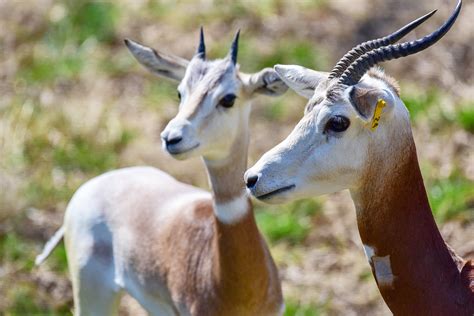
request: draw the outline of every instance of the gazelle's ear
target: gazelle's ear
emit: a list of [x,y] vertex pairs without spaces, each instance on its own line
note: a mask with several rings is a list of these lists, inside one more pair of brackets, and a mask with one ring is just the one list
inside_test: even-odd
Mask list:
[[158,52],[152,48],[142,45],[129,39],[125,39],[124,42],[133,55],[138,61],[141,64],[156,75],[176,81],[180,82],[183,78],[189,61],[173,55]]
[[[359,84],[352,87],[349,94],[351,103],[362,120],[368,122],[374,119],[374,114],[376,110],[376,107],[382,107],[379,111],[377,120],[385,117],[391,113],[394,107],[394,102],[395,102],[393,94],[388,90],[369,87],[365,87]],[[383,101],[383,103],[379,102]]]
[[327,79],[329,74],[325,72],[320,72],[309,69],[301,66],[293,65],[275,65],[274,69],[276,72],[287,85],[297,93],[306,98],[309,99],[313,96],[315,88],[317,87],[320,82]]
[[250,94],[257,93],[263,94],[271,96],[278,96],[284,94],[288,90],[288,86],[284,83],[275,71],[271,68],[265,68],[257,73],[251,74],[239,73],[239,75],[243,84],[243,87],[246,92]]

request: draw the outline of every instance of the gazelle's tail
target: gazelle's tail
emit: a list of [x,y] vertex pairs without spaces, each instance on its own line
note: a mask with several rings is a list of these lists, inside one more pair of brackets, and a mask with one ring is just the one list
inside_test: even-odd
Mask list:
[[47,259],[51,253],[57,246],[62,239],[63,239],[65,230],[64,225],[58,229],[52,237],[48,240],[43,249],[42,253],[37,256],[35,260],[35,263],[37,266],[44,262]]

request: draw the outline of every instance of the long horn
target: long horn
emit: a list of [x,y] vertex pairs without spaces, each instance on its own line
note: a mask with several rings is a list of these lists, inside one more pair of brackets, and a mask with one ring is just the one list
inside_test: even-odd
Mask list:
[[200,32],[200,36],[199,45],[196,54],[196,56],[204,60],[205,60],[206,56],[206,51],[204,37],[203,27],[201,25]]
[[457,5],[453,13],[447,21],[439,28],[437,30],[421,39],[413,41],[378,48],[364,54],[351,64],[343,73],[339,79],[338,84],[353,85],[357,84],[364,74],[372,67],[378,63],[412,55],[426,49],[434,44],[444,36],[450,29],[456,20],[462,7],[462,0],[459,0]]
[[335,66],[327,78],[330,79],[340,77],[346,68],[353,62],[358,58],[367,52],[377,48],[385,46],[396,43],[402,38],[409,33],[436,13],[437,10],[434,10],[429,13],[413,21],[391,34],[384,37],[364,42],[360,44],[353,48],[342,57]]
[[240,29],[239,29],[236,34],[233,40],[230,50],[229,55],[234,65],[237,63],[238,46],[240,31]]

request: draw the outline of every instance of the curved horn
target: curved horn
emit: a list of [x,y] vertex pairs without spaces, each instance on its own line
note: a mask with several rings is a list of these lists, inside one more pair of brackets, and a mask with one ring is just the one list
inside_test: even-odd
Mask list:
[[434,10],[429,13],[413,21],[391,34],[384,37],[364,42],[360,44],[353,48],[342,57],[335,66],[329,75],[328,79],[336,78],[341,76],[344,71],[348,66],[358,58],[367,52],[380,47],[395,43],[428,19],[438,11]]
[[234,65],[237,63],[238,46],[240,31],[240,29],[239,29],[236,34],[233,40],[230,50],[229,55]]
[[434,44],[446,34],[455,22],[458,16],[462,6],[462,0],[459,0],[457,5],[453,13],[447,21],[439,28],[437,30],[421,39],[403,43],[381,47],[364,54],[351,64],[343,73],[339,79],[338,84],[353,85],[357,84],[364,74],[373,66],[381,62],[408,56],[408,55],[412,55],[426,49]]
[[200,32],[200,38],[198,48],[196,54],[196,56],[204,60],[206,57],[206,50],[205,46],[204,37],[203,27],[201,25]]

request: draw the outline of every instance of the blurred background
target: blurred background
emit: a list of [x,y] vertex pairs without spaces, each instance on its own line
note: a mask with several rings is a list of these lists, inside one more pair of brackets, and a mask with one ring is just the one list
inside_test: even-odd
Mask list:
[[[176,113],[178,102],[175,84],[155,77],[139,66],[123,44],[123,39],[127,37],[163,51],[191,58],[197,44],[199,26],[204,25],[209,58],[224,57],[237,27],[242,29],[239,58],[242,71],[254,72],[277,63],[297,64],[327,72],[347,50],[362,41],[386,34],[437,7],[438,13],[407,38],[423,36],[438,27],[452,12],[456,0],[385,1],[380,0],[248,1],[168,1],[122,0],[107,2],[38,0],[34,1],[0,0],[0,315],[62,315],[71,313],[72,300],[64,245],[59,246],[45,264],[38,268],[32,264],[44,243],[61,224],[65,208],[74,191],[86,180],[108,170],[131,165],[154,165],[185,182],[208,188],[203,167],[199,159],[183,162],[173,160],[160,149],[159,133]],[[450,32],[437,44],[423,53],[383,65],[388,73],[401,81],[402,97],[410,111],[423,175],[435,217],[445,239],[463,256],[474,258],[474,3],[466,0],[460,17]],[[280,269],[288,315],[389,315],[378,291],[363,252],[356,225],[354,207],[347,191],[333,195],[276,206],[256,204],[258,224],[271,246],[272,252]],[[253,104],[249,166],[286,136],[302,115],[305,100],[291,91],[281,98],[259,97]],[[126,297],[121,304],[121,315],[139,315],[143,313],[132,299]]]

